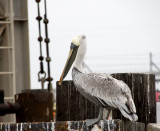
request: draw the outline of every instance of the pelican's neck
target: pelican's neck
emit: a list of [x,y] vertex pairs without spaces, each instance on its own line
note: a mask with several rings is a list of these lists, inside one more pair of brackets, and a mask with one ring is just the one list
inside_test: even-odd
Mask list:
[[74,64],[75,68],[77,68],[80,72],[85,73],[82,65],[86,52],[87,48],[87,45],[85,41],[84,43],[80,43],[82,44],[80,45],[76,56],[75,62],[75,66]]

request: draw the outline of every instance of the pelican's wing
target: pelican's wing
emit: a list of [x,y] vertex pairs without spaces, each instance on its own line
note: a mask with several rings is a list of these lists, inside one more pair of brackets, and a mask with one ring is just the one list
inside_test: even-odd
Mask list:
[[137,119],[135,115],[136,111],[136,109],[133,100],[131,96],[131,92],[128,86],[122,81],[116,79],[106,74],[101,74],[93,73],[85,74],[81,73],[81,81],[79,81],[79,82],[81,86],[85,91],[91,95],[101,99],[108,105],[115,108],[119,108],[119,109],[123,115],[133,121],[136,121]]

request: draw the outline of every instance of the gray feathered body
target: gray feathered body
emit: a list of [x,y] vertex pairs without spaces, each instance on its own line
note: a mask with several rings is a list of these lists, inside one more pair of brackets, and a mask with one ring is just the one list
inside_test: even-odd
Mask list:
[[137,121],[138,118],[136,114],[136,110],[131,94],[131,92],[128,86],[122,81],[116,79],[109,75],[100,73],[82,73],[77,69],[74,67],[72,71],[72,76],[74,84],[77,89],[82,95],[88,99],[93,103],[100,107],[104,107],[107,108],[107,107],[118,108],[124,116],[132,121]]

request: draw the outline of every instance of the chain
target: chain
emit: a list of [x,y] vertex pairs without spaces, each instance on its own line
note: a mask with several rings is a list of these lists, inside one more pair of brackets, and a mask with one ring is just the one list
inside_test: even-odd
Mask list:
[[53,79],[50,74],[50,63],[51,59],[49,55],[49,45],[50,39],[48,37],[48,23],[49,21],[47,17],[47,5],[46,0],[44,0],[44,9],[45,7],[44,21],[43,20],[45,27],[45,40],[44,40],[46,44],[46,51],[47,55],[46,59],[48,70],[48,78],[45,80],[48,81],[48,91],[50,91],[52,87],[51,81],[53,80]]
[[[40,70],[38,74],[38,81],[42,83],[41,84],[42,89],[44,89],[44,84],[46,76],[46,72],[44,70],[43,62],[44,58],[42,54],[42,43],[43,39],[41,35],[41,23],[42,17],[40,15],[40,5],[39,4],[41,0],[36,0],[37,3],[38,15],[36,18],[38,22],[39,33],[38,42],[39,40],[40,52],[40,58],[39,56],[40,64]],[[41,73],[43,76],[44,77],[41,77]]]

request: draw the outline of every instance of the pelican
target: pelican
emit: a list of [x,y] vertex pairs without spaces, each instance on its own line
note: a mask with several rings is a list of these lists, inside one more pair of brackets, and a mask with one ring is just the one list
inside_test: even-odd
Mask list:
[[72,70],[72,76],[73,82],[78,91],[86,98],[99,107],[99,113],[98,118],[94,119],[86,120],[87,127],[88,126],[90,126],[96,123],[100,120],[102,119],[103,113],[103,108],[108,108],[110,109],[115,108],[119,109],[123,116],[127,118],[132,121],[137,121],[138,119],[136,112],[135,104],[134,103],[131,94],[131,92],[127,84],[122,81],[116,79],[111,76],[104,73],[85,73],[85,72],[82,66],[82,63],[86,54],[87,46],[86,36],[85,35],[81,35],[74,38],[71,43],[69,55],[63,71],[59,81],[59,85],[61,85],[63,81],[71,67],[74,61],[74,66]]

